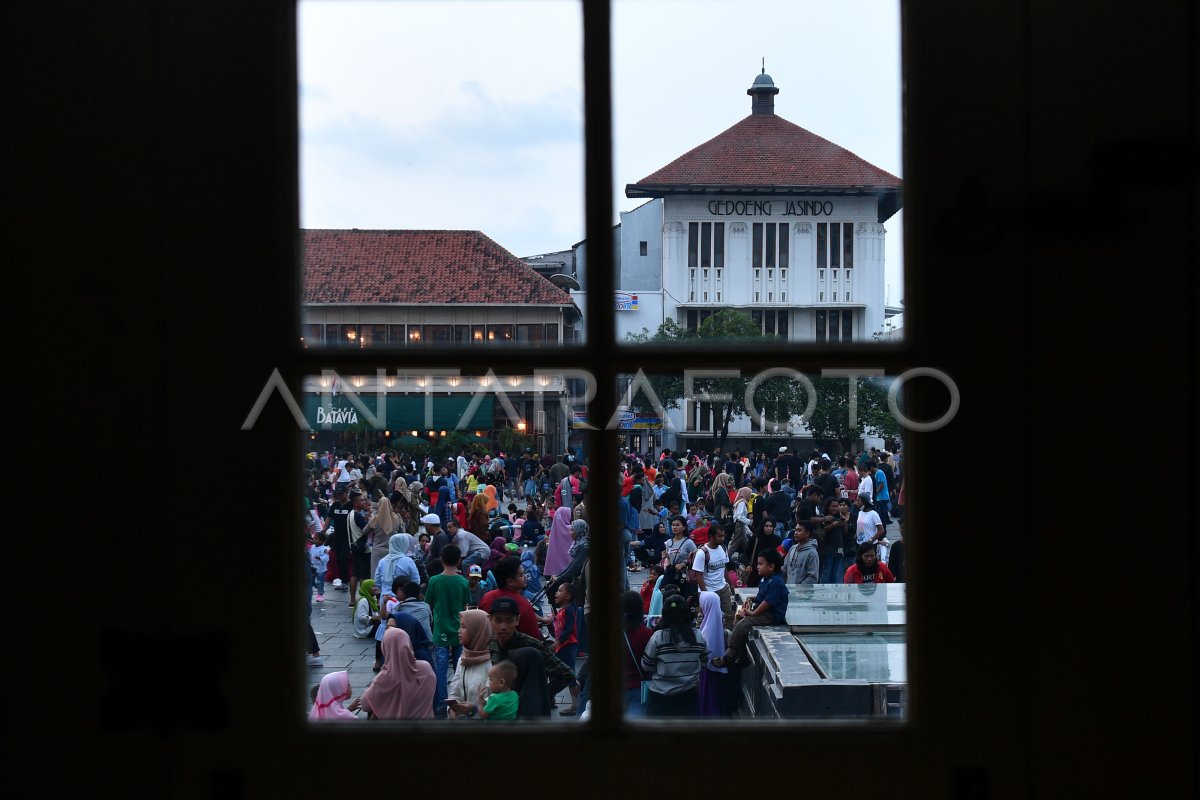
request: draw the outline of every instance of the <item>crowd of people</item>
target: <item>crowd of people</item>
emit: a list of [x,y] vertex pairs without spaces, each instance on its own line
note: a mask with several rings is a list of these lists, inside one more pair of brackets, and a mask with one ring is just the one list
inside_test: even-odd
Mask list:
[[[587,633],[591,616],[588,466],[572,452],[542,458],[527,450],[520,454],[462,452],[446,459],[415,458],[399,452],[310,454],[304,520],[310,603],[346,602],[356,637],[375,641],[375,679],[355,698],[346,672],[333,672],[312,688],[311,719],[409,719],[513,719],[550,716],[555,695],[568,689],[571,701],[563,716],[588,715]],[[886,530],[895,515],[903,526],[904,493],[901,454],[874,450],[833,459],[816,449],[805,458],[785,446],[776,453],[621,453],[619,533],[600,538],[623,552],[624,685],[629,716],[731,715],[737,710],[736,673],[745,664],[752,627],[784,623],[790,585],[903,582],[904,540],[889,541]],[[323,664],[310,624],[308,664]],[[649,571],[640,591],[630,591],[629,574]],[[757,595],[738,605],[735,588],[756,588]]]

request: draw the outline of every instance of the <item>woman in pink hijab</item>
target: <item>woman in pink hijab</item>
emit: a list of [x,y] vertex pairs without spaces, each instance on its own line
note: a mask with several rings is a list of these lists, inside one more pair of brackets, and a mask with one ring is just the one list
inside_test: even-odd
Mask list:
[[566,506],[560,506],[553,515],[544,571],[545,575],[559,575],[570,563],[569,549],[574,542],[571,535],[572,509]]
[[350,703],[350,711],[360,707],[368,711],[374,719],[395,720],[432,719],[436,679],[432,666],[415,658],[409,636],[402,628],[387,628],[382,644],[384,663],[381,671],[360,697]]
[[357,720],[357,716],[343,706],[342,701],[349,699],[351,694],[347,670],[327,674],[322,679],[313,705],[308,717],[309,721],[342,719]]

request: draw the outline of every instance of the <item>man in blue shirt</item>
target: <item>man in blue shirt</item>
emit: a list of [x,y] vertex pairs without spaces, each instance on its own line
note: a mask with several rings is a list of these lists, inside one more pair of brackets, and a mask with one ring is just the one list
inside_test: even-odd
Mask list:
[[744,663],[746,656],[746,641],[753,626],[784,624],[788,602],[788,590],[780,573],[784,558],[775,550],[763,550],[755,559],[760,582],[756,598],[743,604],[735,614],[736,623],[728,640],[726,650],[722,656],[712,659],[713,666],[720,668],[730,664]]
[[875,509],[879,514],[885,528],[892,523],[888,512],[890,505],[890,496],[888,482],[884,471],[878,467],[876,462],[872,460],[871,465],[873,472],[874,500]]

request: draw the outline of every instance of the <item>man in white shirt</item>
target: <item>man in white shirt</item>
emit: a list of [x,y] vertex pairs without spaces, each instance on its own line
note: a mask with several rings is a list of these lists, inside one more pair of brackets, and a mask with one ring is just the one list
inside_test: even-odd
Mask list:
[[460,451],[456,460],[456,473],[459,480],[465,480],[469,466],[468,462],[463,451]]
[[868,541],[877,541],[885,538],[885,530],[879,515],[875,510],[869,498],[861,489],[855,503],[860,509],[857,519],[856,534],[856,543],[860,545]]
[[865,496],[868,500],[872,502],[872,509],[874,498],[874,489],[872,473],[869,467],[865,465],[861,465],[857,467],[857,471],[859,478],[859,483],[857,489],[859,498]]
[[695,552],[691,568],[700,591],[711,591],[717,594],[720,600],[724,627],[732,629],[734,622],[733,591],[725,576],[728,560],[723,544],[726,534],[724,527],[717,521],[713,520],[710,525],[708,542]]

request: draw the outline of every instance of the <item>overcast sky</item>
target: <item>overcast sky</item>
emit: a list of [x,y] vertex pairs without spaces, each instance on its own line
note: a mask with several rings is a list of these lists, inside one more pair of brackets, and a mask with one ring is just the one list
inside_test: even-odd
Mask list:
[[[382,1],[300,0],[299,11],[301,163],[301,225],[306,228],[477,229],[520,257],[566,249],[584,237],[581,5],[571,0]],[[615,0],[613,25],[615,180],[616,213],[643,203],[625,197],[624,188],[740,121],[750,110],[749,88],[763,61],[777,88],[776,113],[901,177],[901,97],[898,0]],[[886,223],[889,303],[900,301],[902,211]]]

